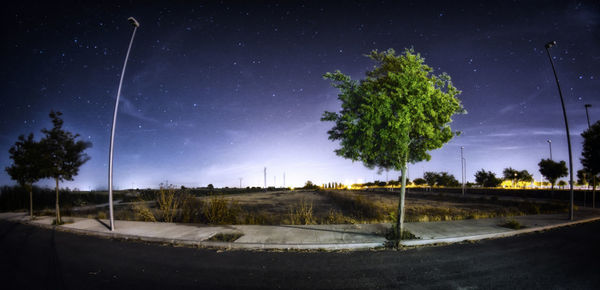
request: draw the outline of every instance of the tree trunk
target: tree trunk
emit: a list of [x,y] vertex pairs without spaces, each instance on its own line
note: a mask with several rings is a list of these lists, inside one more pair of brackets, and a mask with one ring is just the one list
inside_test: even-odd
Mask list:
[[33,207],[32,203],[33,205],[32,198],[32,184],[29,185],[29,190],[30,212],[30,219],[33,219]]
[[398,246],[403,234],[404,230],[404,223],[405,203],[406,181],[406,173],[407,169],[406,162],[403,163],[401,171],[402,175],[400,195],[398,207],[396,226],[396,235],[398,238]]
[[59,201],[59,179],[57,178],[55,178],[56,184],[56,202],[55,206],[56,214],[56,224],[59,225],[61,224],[60,216]]

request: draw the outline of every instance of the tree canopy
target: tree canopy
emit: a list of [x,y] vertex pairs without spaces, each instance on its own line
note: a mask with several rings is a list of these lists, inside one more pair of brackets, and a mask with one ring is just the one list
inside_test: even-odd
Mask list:
[[364,80],[356,81],[339,71],[324,74],[325,79],[331,80],[333,86],[340,90],[339,99],[343,104],[340,113],[326,111],[320,120],[336,123],[328,132],[329,140],[340,140],[340,148],[335,151],[337,155],[356,161],[361,161],[367,168],[373,168],[401,170],[407,162],[413,163],[425,160],[430,160],[431,156],[427,152],[441,147],[458,133],[451,130],[450,123],[454,114],[465,112],[456,96],[461,92],[454,87],[448,75],[444,73],[438,76],[431,74],[433,70],[424,63],[424,59],[412,49],[406,49],[403,54],[397,56],[393,48],[383,52],[373,51],[367,56],[378,63],[374,69],[367,72]]
[[540,173],[550,182],[552,190],[557,180],[561,177],[567,176],[568,172],[565,161],[555,162],[550,159],[542,159],[538,164]]
[[448,173],[449,172],[425,172],[423,178],[426,183],[430,186],[457,186],[460,184],[453,175]]
[[591,176],[598,176],[600,173],[600,121],[596,121],[588,130],[584,131],[581,135],[584,139],[583,144],[582,156],[580,160],[586,172],[590,173]]
[[533,176],[526,170],[516,170],[510,167],[503,169],[503,176],[504,180],[509,180],[517,182],[529,182],[533,181]]
[[40,146],[38,142],[34,141],[34,137],[33,134],[29,134],[26,139],[25,135],[20,135],[17,142],[9,150],[10,157],[13,161],[12,165],[5,168],[6,172],[10,175],[12,179],[16,181],[21,185],[31,185],[43,177],[41,170],[42,155]]
[[47,177],[57,179],[58,181],[71,180],[78,174],[80,166],[90,159],[88,155],[84,153],[85,149],[92,147],[91,143],[78,140],[79,134],[74,134],[62,129],[63,121],[60,117],[63,113],[52,111],[49,115],[52,120],[53,125],[53,129],[41,129],[45,136],[40,142],[42,147],[46,154],[48,163],[46,168],[44,168],[44,175]]
[[502,182],[502,180],[496,177],[495,173],[488,171],[486,172],[483,168],[475,173],[475,179],[476,183],[484,187],[498,187]]

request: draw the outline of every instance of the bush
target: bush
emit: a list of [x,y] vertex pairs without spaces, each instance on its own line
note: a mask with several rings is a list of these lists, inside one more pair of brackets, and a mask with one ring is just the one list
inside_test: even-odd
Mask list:
[[509,220],[507,220],[504,224],[500,225],[500,226],[508,228],[517,230],[518,229],[524,228],[524,226],[522,225],[517,221],[513,219]]
[[313,216],[313,203],[309,203],[302,199],[297,205],[290,208],[290,224],[295,225],[305,225],[314,224],[317,222]]
[[236,224],[242,210],[237,201],[231,200],[230,201],[221,196],[211,196],[208,202],[204,203],[203,209],[202,211],[207,222],[211,224]]

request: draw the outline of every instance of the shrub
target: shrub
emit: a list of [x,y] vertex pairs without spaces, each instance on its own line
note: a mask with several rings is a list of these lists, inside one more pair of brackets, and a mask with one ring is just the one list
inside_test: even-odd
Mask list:
[[211,196],[208,202],[204,203],[203,209],[203,213],[205,218],[208,223],[213,224],[233,224],[237,223],[238,216],[240,216],[241,210],[239,203],[233,200],[228,200],[221,196]]
[[500,225],[500,226],[512,229],[520,229],[525,227],[522,225],[517,221],[513,219],[509,219],[511,220],[507,220],[504,224]]
[[303,198],[297,205],[290,208],[290,224],[295,225],[305,225],[314,224],[317,222],[313,216],[313,206],[312,202],[310,203],[306,202]]

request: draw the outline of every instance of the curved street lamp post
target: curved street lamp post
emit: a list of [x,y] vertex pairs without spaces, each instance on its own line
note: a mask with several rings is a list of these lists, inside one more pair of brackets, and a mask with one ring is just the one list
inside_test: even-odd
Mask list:
[[114,231],[113,199],[113,155],[114,141],[116,122],[120,95],[125,71],[128,59],[133,42],[135,34],[137,29],[140,25],[138,21],[134,17],[129,17],[128,20],[130,24],[134,27],[126,55],[120,78],[116,99],[112,125],[111,134],[109,154],[109,166],[108,177],[109,199],[109,207],[110,229],[112,231]]
[[570,220],[573,220],[573,214],[574,216],[573,207],[574,196],[573,185],[573,175],[572,154],[570,136],[567,117],[564,101],[562,93],[556,71],[553,63],[552,58],[549,52],[549,48],[550,48],[556,45],[556,41],[550,41],[545,46],[549,60],[551,64],[557,85],[562,107],[563,115],[565,123],[566,133],[568,145],[569,161],[569,171],[570,179],[569,183],[570,187],[570,197],[569,214]]

